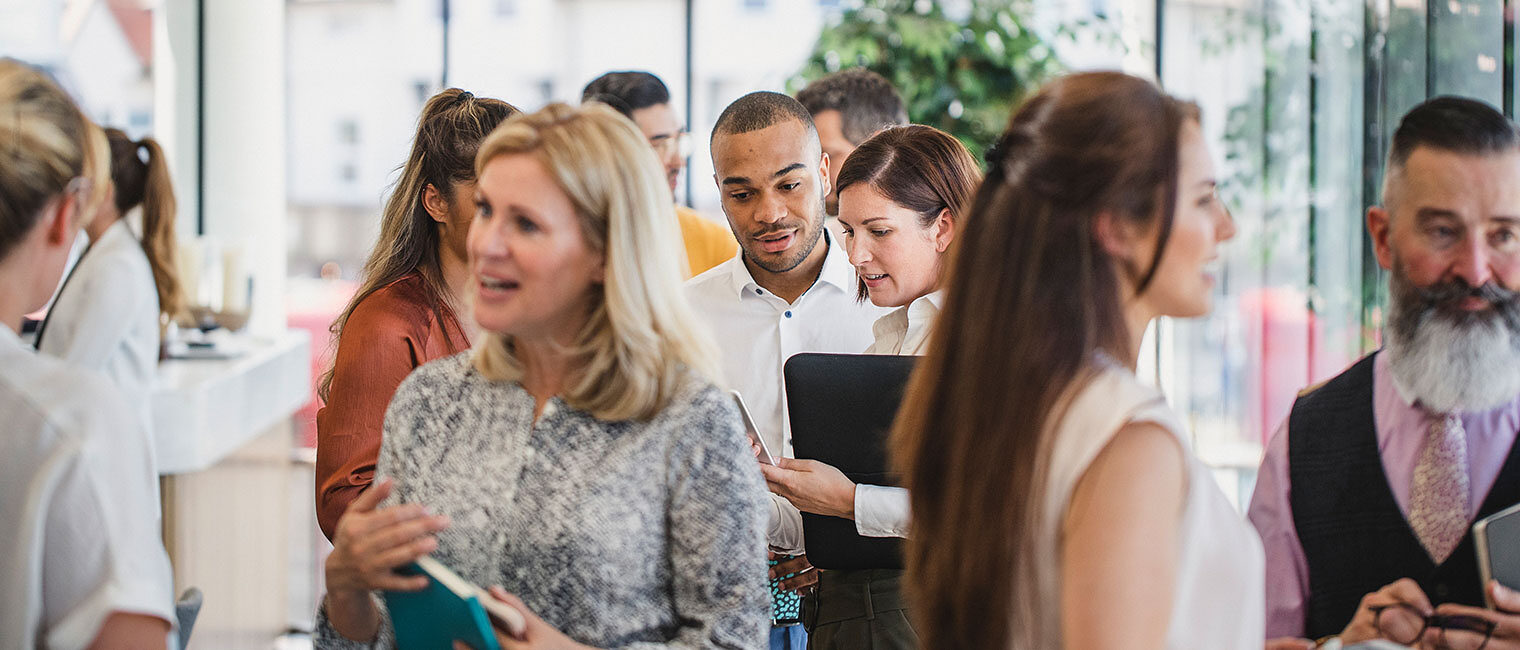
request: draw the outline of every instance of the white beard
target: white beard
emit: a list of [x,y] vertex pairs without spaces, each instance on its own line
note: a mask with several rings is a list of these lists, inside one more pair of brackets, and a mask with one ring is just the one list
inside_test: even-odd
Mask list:
[[1389,318],[1385,330],[1385,346],[1390,358],[1390,370],[1401,386],[1428,410],[1438,413],[1486,412],[1512,401],[1520,394],[1520,302],[1512,291],[1498,301],[1491,298],[1492,308],[1487,312],[1467,318],[1453,318],[1428,301],[1419,290],[1411,286],[1396,263],[1390,282]]

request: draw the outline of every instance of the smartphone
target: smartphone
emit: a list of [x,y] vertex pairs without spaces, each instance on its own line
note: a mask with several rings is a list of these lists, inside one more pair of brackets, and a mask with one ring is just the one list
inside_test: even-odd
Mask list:
[[751,442],[759,447],[760,451],[756,459],[763,464],[775,466],[775,461],[759,432],[739,392],[731,389],[730,393],[742,417],[748,438]]
[[1515,505],[1478,521],[1473,526],[1472,531],[1485,598],[1489,609],[1494,608],[1487,586],[1490,579],[1510,588],[1520,588],[1520,505]]

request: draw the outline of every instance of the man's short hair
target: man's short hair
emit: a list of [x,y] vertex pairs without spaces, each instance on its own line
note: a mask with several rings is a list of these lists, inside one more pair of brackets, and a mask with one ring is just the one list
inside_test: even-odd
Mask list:
[[583,91],[582,102],[598,101],[608,105],[631,119],[634,111],[657,105],[667,104],[672,100],[668,88],[657,76],[645,71],[617,71],[606,73],[590,82]]
[[713,128],[712,139],[720,134],[729,135],[757,131],[787,120],[795,120],[803,124],[808,132],[816,135],[816,127],[810,114],[798,101],[784,94],[767,91],[756,91],[740,97],[723,110]]
[[1482,101],[1457,96],[1439,96],[1419,104],[1405,115],[1393,135],[1388,161],[1390,170],[1402,167],[1416,148],[1425,147],[1461,154],[1484,155],[1520,150],[1520,134],[1515,125],[1499,111]]
[[883,128],[908,124],[909,120],[901,96],[888,80],[876,73],[864,68],[851,68],[827,76],[811,83],[797,94],[797,100],[813,115],[829,110],[837,110],[841,114],[843,136],[856,146]]

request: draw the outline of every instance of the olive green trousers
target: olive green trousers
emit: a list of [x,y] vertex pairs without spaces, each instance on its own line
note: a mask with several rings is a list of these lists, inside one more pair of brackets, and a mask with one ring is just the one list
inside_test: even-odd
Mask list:
[[911,625],[901,589],[902,570],[869,569],[865,570],[820,570],[818,589],[803,600],[803,623],[808,628],[808,650],[917,650],[918,638]]

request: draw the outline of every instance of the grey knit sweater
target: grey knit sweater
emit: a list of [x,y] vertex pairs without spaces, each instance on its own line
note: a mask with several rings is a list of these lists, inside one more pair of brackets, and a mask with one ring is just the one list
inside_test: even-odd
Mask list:
[[[672,402],[651,421],[601,421],[554,398],[534,422],[534,399],[519,383],[488,381],[473,368],[467,352],[419,367],[401,384],[387,410],[377,475],[393,477],[396,487],[388,503],[420,503],[452,520],[432,557],[480,586],[499,585],[521,597],[529,609],[576,641],[600,648],[765,648],[769,610],[765,560],[763,482],[743,434],[737,410],[724,392],[692,375]],[[388,617],[375,643],[354,643],[337,634],[320,610],[314,645],[319,648],[391,647]]]

